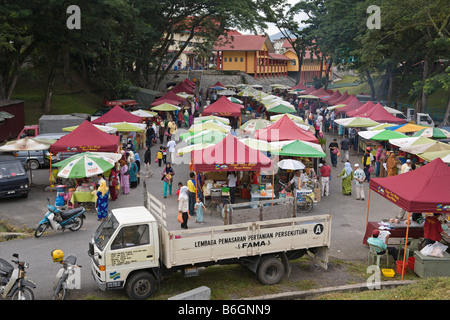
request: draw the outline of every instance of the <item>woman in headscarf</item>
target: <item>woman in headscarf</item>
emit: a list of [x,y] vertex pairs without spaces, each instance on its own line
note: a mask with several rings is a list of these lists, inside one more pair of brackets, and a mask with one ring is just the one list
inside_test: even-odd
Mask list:
[[351,195],[351,188],[353,177],[353,171],[349,162],[346,162],[343,169],[339,175],[337,176],[342,178],[342,193],[345,195]]
[[181,223],[181,227],[185,229],[188,229],[187,224],[189,217],[188,213],[189,213],[188,189],[188,186],[184,186],[180,188],[180,191],[178,199],[178,212],[182,214],[182,218],[183,222]]
[[114,166],[111,170],[111,172],[109,178],[110,185],[109,187],[109,191],[111,196],[111,200],[114,201],[117,199],[117,187],[119,183],[118,177],[118,173],[116,169],[116,166]]
[[170,162],[167,162],[162,172],[162,176],[161,180],[165,181],[164,182],[164,198],[168,197],[167,196],[167,189],[169,189],[169,197],[172,193],[172,187],[173,177],[175,174]]
[[380,178],[386,177],[386,171],[385,167],[387,158],[386,151],[387,150],[383,148],[383,150],[382,150],[379,158],[380,160],[380,169],[379,176],[377,177],[382,177]]
[[138,179],[137,175],[138,171],[138,167],[134,158],[131,158],[130,161],[129,170],[129,174],[130,188],[136,188],[138,184]]
[[397,163],[396,158],[394,152],[391,151],[388,158],[386,162],[387,176],[388,177],[397,175],[397,166],[396,168]]
[[128,166],[126,161],[122,160],[120,160],[120,166],[121,164],[120,173],[120,184],[123,191],[123,194],[129,194],[130,187],[129,184],[129,171]]
[[106,184],[106,180],[102,179],[96,193],[97,198],[96,203],[97,213],[98,217],[98,221],[100,221],[107,217],[108,211],[108,204],[109,190]]

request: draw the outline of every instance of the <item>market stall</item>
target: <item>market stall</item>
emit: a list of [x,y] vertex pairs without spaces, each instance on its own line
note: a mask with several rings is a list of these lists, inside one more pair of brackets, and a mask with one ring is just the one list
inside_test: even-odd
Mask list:
[[117,122],[122,122],[137,123],[142,122],[142,117],[134,115],[120,107],[121,106],[116,106],[103,115],[96,119],[91,122],[93,124],[103,125],[108,123]]
[[[409,237],[411,213],[439,213],[447,215],[447,219],[450,212],[450,188],[447,187],[450,180],[450,168],[439,158],[419,168],[400,175],[384,178],[374,178],[370,180],[366,224],[366,230],[369,226],[369,218],[370,194],[372,190],[381,196],[387,199],[408,212],[408,218],[406,222],[405,244],[403,262],[405,265],[407,248],[407,241]],[[404,273],[402,267],[402,278]]]
[[[205,176],[205,182],[202,191],[205,197],[212,197],[216,196],[221,197],[229,195],[229,188],[227,184],[227,176],[229,172],[237,172],[238,179],[239,183],[236,187],[236,195],[246,199],[250,198],[248,191],[258,191],[260,187],[266,191],[259,193],[264,196],[270,193],[270,197],[273,198],[272,188],[273,184],[269,183],[263,186],[254,178],[259,175],[262,171],[273,171],[272,161],[259,151],[251,148],[240,141],[230,133],[221,141],[215,145],[206,148],[201,150],[195,150],[191,152],[192,166],[192,170],[197,173],[203,173]],[[256,190],[250,186],[256,182],[258,185]]]
[[[234,121],[235,127],[241,127],[241,105],[232,102],[224,96],[223,96],[213,103],[205,107],[202,112],[201,116],[216,116],[229,118],[231,123]],[[239,121],[236,120],[239,119]]]

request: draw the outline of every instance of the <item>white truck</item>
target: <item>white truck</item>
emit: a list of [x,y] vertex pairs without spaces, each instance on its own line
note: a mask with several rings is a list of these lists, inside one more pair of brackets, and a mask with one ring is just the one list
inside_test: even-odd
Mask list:
[[289,276],[291,268],[289,260],[297,259],[306,254],[316,259],[316,263],[327,269],[331,230],[331,214],[251,222],[236,224],[171,231],[166,229],[163,210],[157,210],[148,205],[150,211],[143,206],[113,209],[97,229],[89,245],[89,255],[91,259],[91,272],[101,290],[116,289],[124,289],[131,300],[141,300],[149,298],[155,291],[162,278],[174,272],[182,271],[185,276],[199,275],[199,268],[220,264],[240,264],[249,268],[263,284],[275,284]]
[[415,109],[413,108],[407,108],[406,116],[406,120],[409,122],[414,121],[417,125],[421,125],[431,127],[435,127],[435,123],[431,117],[428,113],[415,113]]

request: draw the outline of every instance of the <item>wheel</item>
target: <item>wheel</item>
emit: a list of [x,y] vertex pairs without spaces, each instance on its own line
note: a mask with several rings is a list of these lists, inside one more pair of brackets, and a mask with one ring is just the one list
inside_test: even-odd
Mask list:
[[19,288],[16,288],[11,297],[11,300],[34,300],[34,294],[32,290],[28,287],[24,286],[20,291]]
[[307,213],[311,211],[313,207],[313,202],[312,198],[306,195],[302,195],[297,198],[297,212],[300,213]]
[[34,234],[36,238],[39,238],[45,231],[48,227],[49,225],[48,221],[47,223],[40,224],[36,229]]
[[38,161],[36,160],[28,160],[27,164],[30,170],[35,170],[39,169],[40,165]]
[[82,227],[83,223],[83,219],[79,217],[75,217],[69,228],[69,230],[73,231],[77,231],[78,230]]
[[143,300],[147,299],[152,296],[155,291],[156,287],[156,280],[154,276],[148,272],[140,272],[131,276],[126,285],[126,292],[130,299],[135,300]]
[[63,284],[63,281],[65,281],[61,278],[57,286],[57,287],[54,292],[53,296],[53,300],[64,300],[66,296],[66,288]]
[[257,277],[260,282],[267,285],[271,285],[279,283],[283,278],[285,274],[285,268],[281,260],[277,258],[273,257],[267,257],[263,258],[259,264],[257,271]]

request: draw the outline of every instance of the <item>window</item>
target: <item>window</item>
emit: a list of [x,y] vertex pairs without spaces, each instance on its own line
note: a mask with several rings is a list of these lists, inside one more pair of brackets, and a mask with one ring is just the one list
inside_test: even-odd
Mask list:
[[227,62],[227,58],[225,56],[224,61],[225,62]]
[[243,62],[244,60],[242,56],[240,59],[240,62]]
[[235,57],[235,62],[237,62],[237,57]]
[[291,65],[295,66],[296,64],[296,60],[294,59],[291,60]]
[[147,224],[142,224],[144,225],[139,225],[124,227],[120,230],[113,242],[110,249],[114,250],[136,246],[145,245],[150,243],[149,236],[149,228]]

